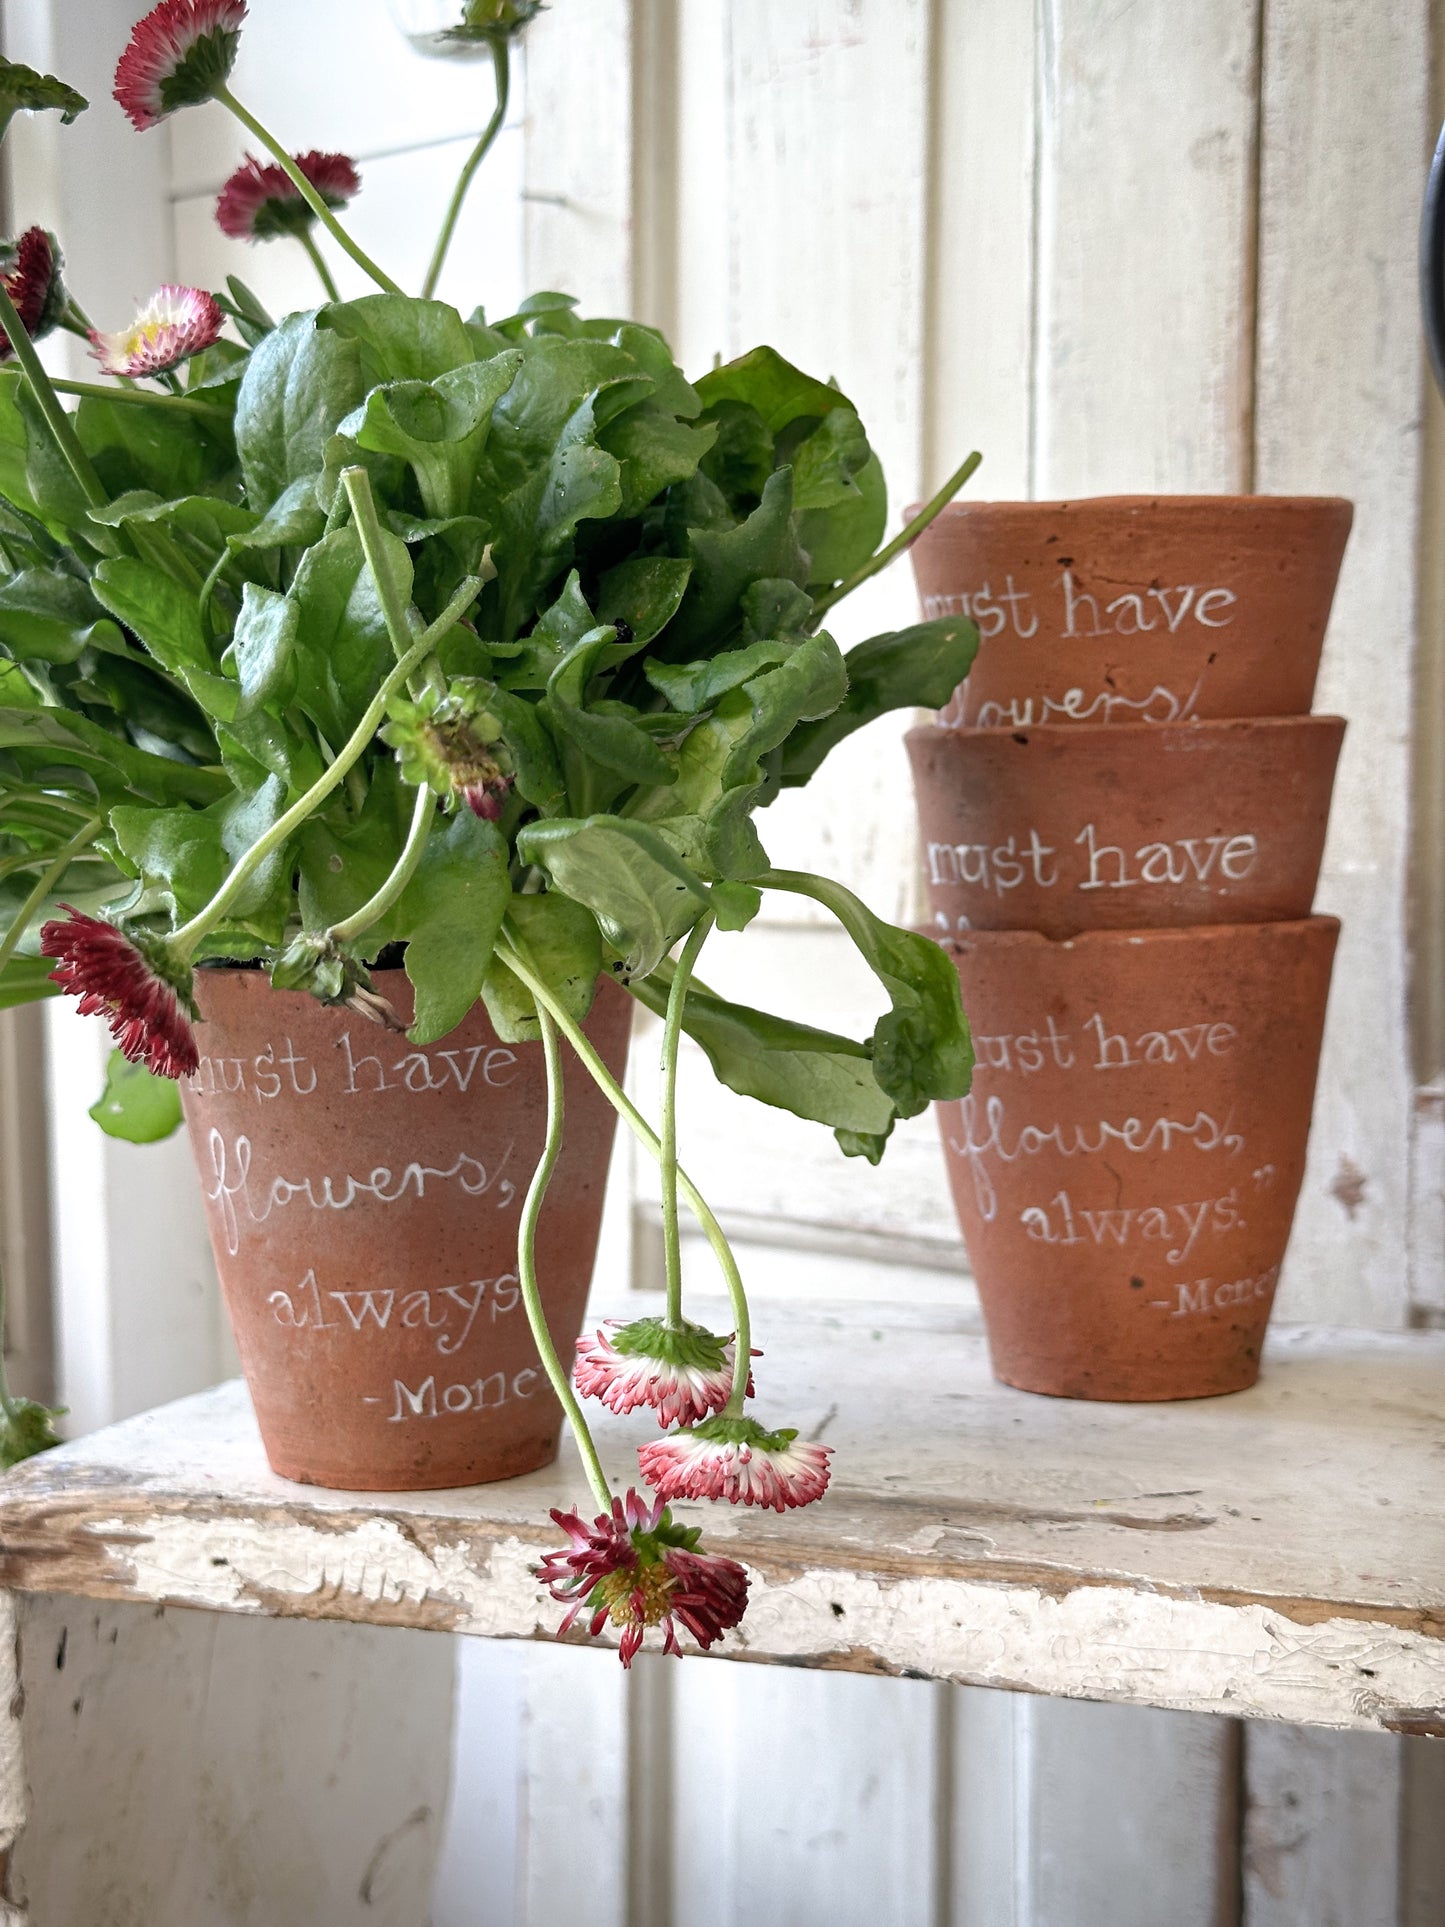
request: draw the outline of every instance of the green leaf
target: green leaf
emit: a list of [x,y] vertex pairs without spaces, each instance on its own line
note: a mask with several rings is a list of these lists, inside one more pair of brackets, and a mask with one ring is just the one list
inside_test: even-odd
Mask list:
[[[249,793],[234,792],[205,810],[121,806],[111,811],[111,825],[119,849],[140,876],[149,907],[167,909],[179,921],[193,916],[209,902],[242,854],[277,820],[286,802],[285,785],[272,774]],[[290,859],[285,845],[260,864],[226,914],[225,924],[206,938],[205,955],[230,955],[229,937],[242,932],[266,942],[280,941],[292,900]]]
[[13,706],[0,708],[0,750],[9,750],[23,766],[47,770],[47,787],[73,787],[62,780],[64,769],[75,772],[75,789],[103,800],[131,795],[163,800],[212,801],[229,787],[220,770],[193,765],[140,750],[80,714],[54,708],[25,708]]
[[60,111],[63,124],[71,124],[89,103],[78,91],[53,75],[40,73],[23,63],[0,59],[0,132],[16,110],[40,111],[51,110]]
[[712,886],[711,899],[718,928],[726,932],[740,932],[759,914],[762,904],[762,892],[751,885],[722,878]]
[[954,964],[941,948],[927,938],[882,922],[841,884],[796,872],[773,872],[761,879],[766,887],[780,888],[815,899],[834,914],[887,991],[893,1009],[878,1022],[872,1042],[874,1076],[902,1117],[917,1115],[930,1101],[958,1099],[968,1092],[974,1058]]
[[288,596],[246,582],[231,646],[242,695],[234,715],[242,719],[271,702],[283,707],[294,691],[296,680],[294,654],[300,623],[300,606]]
[[0,1471],[7,1471],[23,1461],[59,1445],[63,1442],[54,1429],[52,1421],[65,1415],[69,1408],[48,1408],[30,1399],[11,1395],[7,1408],[0,1416]]
[[489,430],[492,411],[513,380],[523,357],[517,350],[472,363],[439,375],[434,382],[407,381],[373,389],[362,408],[341,426],[364,449],[400,457],[413,468],[428,517],[447,518],[465,514],[470,502],[477,462]]
[[[553,891],[529,896],[514,896],[508,912],[509,925],[520,935],[529,958],[569,1015],[580,1024],[590,1011],[603,959],[600,933],[591,913],[568,897]],[[483,995],[493,1027],[504,1043],[538,1041],[541,1033],[533,995],[494,953],[483,982]]]
[[806,581],[813,587],[830,585],[850,577],[872,556],[882,539],[887,519],[887,493],[882,467],[876,455],[872,455],[857,476],[857,493],[828,509],[810,509],[797,516],[797,537],[810,558]]
[[707,885],[680,858],[655,826],[623,821],[606,815],[587,819],[557,819],[525,826],[516,837],[519,856],[543,869],[557,889],[592,912],[608,944],[623,958],[626,973],[648,976],[709,903]]
[[554,741],[543,723],[537,705],[493,683],[480,683],[486,707],[496,716],[515,766],[515,786],[520,795],[546,816],[557,816],[566,809],[566,791]]
[[738,400],[721,399],[709,406],[707,418],[717,429],[717,438],[701,464],[702,470],[730,502],[759,497],[774,467],[774,438],[758,409]]
[[[893,1105],[876,1082],[866,1046],[843,1037],[726,1001],[694,985],[684,1004],[683,1027],[706,1053],[716,1075],[728,1088],[806,1119],[857,1132],[886,1132],[894,1117]],[[671,965],[650,978],[631,982],[632,993],[659,1014],[665,1012]]]
[[616,647],[616,630],[610,623],[591,630],[572,647],[550,677],[542,710],[555,733],[570,740],[588,759],[634,783],[670,785],[675,766],[628,714],[605,713],[585,706],[588,683],[605,652]]
[[809,629],[812,615],[812,597],[793,581],[763,578],[752,583],[741,598],[745,618],[743,634],[746,643],[806,635]]
[[164,499],[194,495],[236,473],[235,449],[224,422],[212,427],[190,413],[147,408],[87,396],[81,400],[73,417],[76,433],[111,498],[136,490],[151,490]]
[[854,731],[890,711],[913,707],[942,708],[969,672],[978,646],[978,631],[967,616],[949,616],[874,637],[856,646],[844,659],[849,690],[841,705],[826,717],[801,726],[790,735],[784,747],[781,777],[785,787],[807,782],[831,750]]
[[445,302],[380,291],[351,301],[331,304],[319,312],[318,327],[355,343],[360,351],[365,388],[396,381],[429,382],[476,359],[474,343],[459,313]]
[[88,1114],[108,1136],[137,1144],[153,1143],[171,1136],[183,1123],[179,1086],[174,1080],[155,1075],[143,1065],[130,1063],[118,1049],[109,1055],[104,1090]]
[[702,710],[767,667],[785,661],[795,645],[787,642],[764,641],[688,664],[664,664],[650,659],[642,666],[647,679],[679,714],[687,715]]
[[[307,549],[287,594],[299,612],[294,655],[298,674],[296,700],[335,749],[349,737],[394,661],[384,615],[357,529],[348,523]],[[405,544],[383,530],[382,542],[402,603],[410,598],[413,568]]]
[[633,645],[646,646],[668,625],[680,604],[693,569],[689,560],[665,556],[634,556],[603,573],[598,586],[597,620],[610,622],[625,621],[632,633]]
[[608,517],[618,512],[622,498],[619,462],[597,444],[594,401],[584,399],[564,425],[549,458],[498,506],[499,532],[493,549],[503,637],[516,635],[539,594],[571,563],[574,531],[582,520]]
[[406,1034],[417,1045],[429,1044],[455,1030],[479,998],[496,937],[511,898],[507,845],[494,825],[462,809],[430,835],[420,863],[398,906],[398,919],[406,938],[405,969],[416,991],[414,1022]]
[[253,525],[228,535],[227,545],[235,553],[243,556],[251,551],[267,551],[287,547],[308,547],[323,535],[326,517],[317,500],[314,475],[305,474],[288,484],[259,520],[249,517]]
[[785,469],[770,476],[758,507],[738,526],[724,530],[691,529],[688,539],[694,569],[683,602],[666,635],[666,654],[672,661],[707,654],[733,639],[742,630],[741,601],[749,586],[760,579],[787,579],[802,587],[808,574],[808,561],[799,549],[793,528],[791,472]]
[[795,508],[799,511],[832,508],[857,497],[860,492],[855,478],[866,466],[872,453],[860,419],[852,407],[840,406],[832,408],[817,428],[797,445],[792,457]]
[[761,346],[703,376],[695,386],[707,410],[723,400],[746,403],[756,410],[774,436],[800,418],[823,417],[847,401],[837,389],[804,374],[770,347]]
[[84,583],[72,575],[49,570],[27,568],[0,582],[0,644],[19,660],[37,660],[66,664],[75,662],[87,647],[124,653],[127,646],[118,628],[107,619]]
[[61,994],[60,987],[51,976],[54,965],[50,958],[12,956],[0,973],[0,1011]]
[[129,557],[114,557],[101,562],[91,578],[97,600],[132,630],[163,669],[183,682],[188,691],[208,713],[229,722],[236,717],[241,694],[236,682],[215,672],[196,597],[165,572],[147,562]]
[[599,433],[598,442],[621,463],[622,515],[637,515],[666,488],[693,475],[715,440],[717,429],[711,422],[692,427],[652,400],[626,410]]
[[240,385],[234,430],[250,508],[268,510],[296,480],[321,475],[327,447],[342,420],[362,401],[366,390],[359,342],[330,328],[319,328],[315,311],[292,314],[255,346]]

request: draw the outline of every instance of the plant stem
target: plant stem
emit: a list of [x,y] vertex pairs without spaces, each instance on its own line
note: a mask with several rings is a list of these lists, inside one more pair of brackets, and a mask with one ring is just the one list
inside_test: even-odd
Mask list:
[[180,962],[189,958],[196,946],[232,904],[258,866],[304,822],[346,776],[371,741],[392,696],[402,688],[411,672],[420,666],[474,598],[479,584],[474,576],[466,578],[442,614],[422,634],[385,679],[348,740],[316,782],[241,855],[230,875],[208,904],[170,937],[169,947]]
[[92,816],[46,867],[20,907],[0,944],[0,974],[6,968],[14,954],[32,917],[70,865],[73,859],[92,842],[102,826],[101,818]]
[[[587,1036],[552,995],[518,933],[504,925],[504,933],[497,946],[497,956],[531,992],[540,1013],[547,1013],[566,1037],[602,1093],[654,1159],[661,1159],[660,1139],[618,1085]],[[678,1185],[715,1255],[728,1290],[735,1327],[735,1361],[733,1399],[741,1410],[740,1382],[745,1396],[751,1347],[750,1316],[742,1280],[733,1253],[710,1207],[680,1165],[677,1170]]]
[[707,912],[693,925],[675,970],[669,992],[661,1054],[661,1133],[659,1162],[667,1300],[666,1323],[669,1329],[679,1329],[682,1322],[682,1297],[680,1243],[678,1225],[678,1172],[676,1119],[676,1083],[678,1050],[687,991],[703,944],[714,923],[713,913]]
[[506,40],[501,38],[491,42],[496,90],[496,100],[493,114],[463,166],[447,208],[421,290],[422,298],[429,298],[434,294],[454,233],[461,209],[475,175],[502,126],[508,101],[509,83],[509,55]]
[[310,229],[307,228],[300,230],[297,237],[310,257],[329,300],[334,302],[341,300],[338,287]]
[[437,798],[429,788],[423,786],[417,791],[411,826],[402,851],[394,868],[372,897],[350,916],[331,927],[327,933],[328,938],[338,943],[349,941],[365,932],[391,909],[413,876],[423,853],[434,815]]
[[259,121],[242,105],[225,85],[220,85],[212,96],[225,105],[245,128],[264,145],[281,167],[306,203],[343,249],[384,291],[402,294],[400,286],[376,264],[351,238],[291,156]]
[[977,469],[983,459],[980,452],[974,451],[893,540],[873,556],[845,581],[815,599],[811,619],[814,626],[825,613],[870,578],[886,567],[917,538],[959,491]]
[[579,1402],[556,1351],[548,1327],[536,1271],[535,1248],[537,1221],[560,1151],[564,1118],[564,1090],[558,1034],[546,1011],[538,1008],[546,1066],[548,1110],[544,1148],[524,1201],[518,1235],[518,1277],[524,1306],[541,1364],[571,1426],[588,1480],[601,1512],[610,1511],[612,1494]]
[[233,419],[227,410],[188,397],[128,386],[112,387],[102,384],[51,378],[51,384],[57,392],[79,397],[151,407],[170,412],[181,412],[229,423]]
[[109,498],[88,456],[80,444],[70,417],[63,405],[5,288],[0,284],[0,326],[8,338],[61,453],[71,469],[84,495],[92,507],[102,507]]

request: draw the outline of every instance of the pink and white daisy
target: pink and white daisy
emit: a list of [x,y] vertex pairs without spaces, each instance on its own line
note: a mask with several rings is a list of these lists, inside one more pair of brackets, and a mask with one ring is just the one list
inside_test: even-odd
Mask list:
[[119,1049],[129,1061],[144,1063],[153,1073],[175,1079],[195,1072],[200,1061],[190,1019],[195,1015],[189,969],[168,956],[161,946],[134,938],[113,925],[62,905],[68,917],[45,922],[41,929],[40,954],[58,960],[50,976],[68,994],[78,997],[81,1014],[103,1014]]
[[202,289],[164,283],[128,327],[112,333],[91,331],[92,355],[109,374],[135,378],[163,373],[215,343],[222,331],[225,317],[213,296]]
[[611,1319],[591,1337],[578,1338],[574,1382],[582,1396],[593,1396],[620,1416],[644,1405],[655,1407],[663,1427],[703,1420],[724,1407],[731,1393],[734,1370],[734,1341],[720,1339],[704,1328],[685,1322],[680,1328],[669,1328],[660,1318],[642,1318],[626,1324]]
[[623,1666],[629,1668],[649,1626],[662,1627],[665,1651],[681,1656],[676,1624],[680,1623],[705,1650],[740,1622],[746,1607],[749,1581],[743,1568],[732,1559],[697,1551],[700,1529],[677,1526],[661,1501],[650,1504],[632,1488],[588,1527],[579,1514],[552,1510],[551,1517],[568,1538],[569,1547],[544,1557],[537,1576],[568,1610],[558,1630],[565,1633],[582,1612],[589,1613],[588,1635],[595,1638],[609,1622],[622,1630],[618,1649]]
[[830,1446],[798,1441],[795,1429],[768,1430],[746,1417],[719,1417],[640,1447],[638,1456],[643,1475],[664,1502],[678,1498],[725,1499],[733,1503],[771,1507],[780,1512],[817,1501],[828,1487]]
[[[51,332],[67,304],[61,277],[62,256],[53,236],[37,225],[23,232],[16,242],[0,244],[0,278],[30,338],[39,339]],[[0,361],[8,358],[14,350],[7,336],[0,330]]]
[[[251,242],[306,232],[316,218],[313,211],[283,167],[248,156],[226,181],[215,206],[217,224],[226,235]],[[311,151],[294,156],[295,164],[329,209],[336,210],[346,206],[362,185],[354,162],[344,154]]]
[[244,0],[162,0],[135,25],[115,71],[113,96],[138,130],[149,129],[178,108],[212,100],[228,79],[236,57],[240,29],[248,11]]

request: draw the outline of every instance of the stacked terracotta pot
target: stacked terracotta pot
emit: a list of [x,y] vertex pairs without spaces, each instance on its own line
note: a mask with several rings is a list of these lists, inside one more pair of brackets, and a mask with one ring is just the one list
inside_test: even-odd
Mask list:
[[1034,1392],[1100,1399],[1168,1399],[1239,1390],[1254,1381],[1302,1175],[1337,921],[1311,915],[1344,720],[1310,713],[1321,648],[1352,509],[1331,498],[1129,497],[1067,503],[953,505],[912,551],[925,615],[968,612],[981,632],[976,664],[946,711],[909,735],[934,931],[956,958],[979,1059],[970,1097],[939,1109],[951,1185],[981,1295],[997,1377]]

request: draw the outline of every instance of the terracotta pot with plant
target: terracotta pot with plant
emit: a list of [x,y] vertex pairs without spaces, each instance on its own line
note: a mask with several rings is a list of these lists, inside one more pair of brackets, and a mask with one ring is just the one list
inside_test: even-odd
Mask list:
[[[965,1092],[972,1062],[954,965],[927,939],[883,923],[836,883],[770,866],[755,813],[884,710],[944,702],[969,667],[972,623],[946,616],[841,652],[821,624],[834,603],[888,561],[882,472],[847,396],[762,347],[690,384],[658,333],[542,293],[496,322],[429,298],[465,185],[502,117],[509,43],[535,5],[466,0],[455,32],[492,50],[500,105],[462,176],[421,298],[406,295],[350,238],[336,212],[358,183],[345,156],[289,155],[230,93],[242,0],[164,0],[139,22],[117,72],[116,96],[139,128],[204,99],[229,107],[271,157],[238,170],[219,203],[229,233],[298,235],[319,263],[325,301],[275,322],[237,280],[223,297],[170,287],[116,335],[95,334],[63,291],[54,243],[33,229],[7,257],[0,318],[14,363],[0,372],[0,998],[69,993],[108,1019],[119,1048],[100,1119],[136,1137],[173,1124],[178,1079],[201,1168],[214,1243],[268,1450],[279,1471],[329,1483],[406,1486],[503,1476],[551,1457],[565,1412],[596,1504],[556,1518],[569,1543],[540,1572],[571,1618],[620,1627],[625,1660],[651,1625],[710,1644],[741,1617],[747,1579],[666,1510],[682,1496],[786,1507],[819,1497],[828,1449],[752,1416],[751,1325],[739,1271],[713,1214],[678,1164],[673,1083],[684,1030],[731,1088],[835,1128],[844,1151],[876,1162],[896,1119]],[[693,981],[710,930],[743,930],[770,892],[811,898],[835,916],[880,978],[890,1008],[869,1039],[837,1036],[720,999]],[[619,1115],[662,1169],[666,1310],[578,1341],[612,1124]],[[640,1488],[613,1494],[579,1401],[591,1395],[616,1411],[651,1406],[664,1430],[640,1455]],[[697,1216],[731,1298],[732,1332],[710,1333],[683,1315],[678,1210]],[[633,999],[662,1017],[662,1106],[655,1131],[620,1087]],[[55,323],[88,333],[114,385],[54,382],[30,339]],[[0,64],[5,109],[85,106],[55,79]],[[341,246],[378,291],[336,300],[321,245]]]

